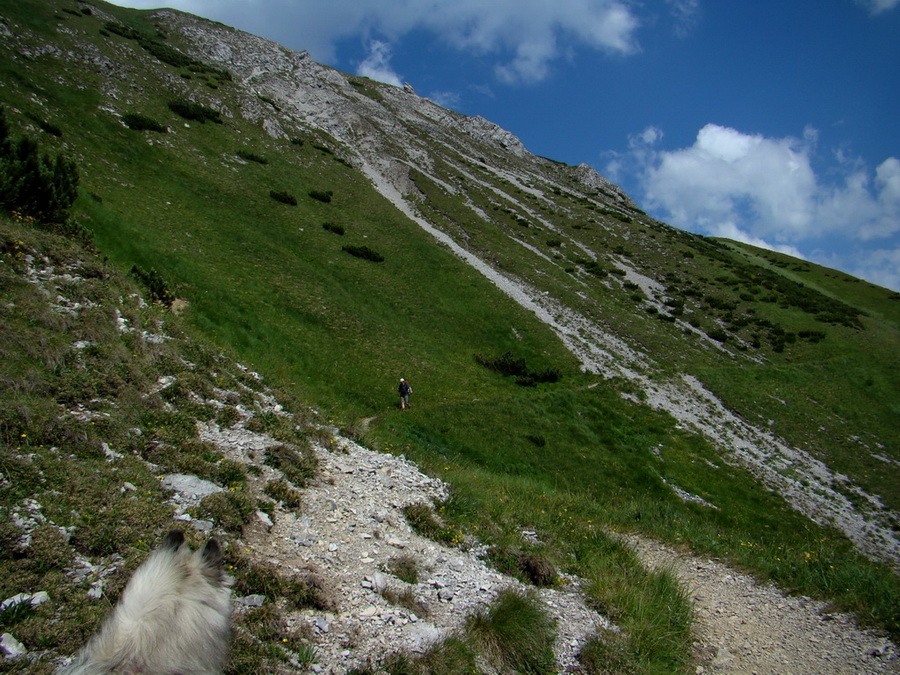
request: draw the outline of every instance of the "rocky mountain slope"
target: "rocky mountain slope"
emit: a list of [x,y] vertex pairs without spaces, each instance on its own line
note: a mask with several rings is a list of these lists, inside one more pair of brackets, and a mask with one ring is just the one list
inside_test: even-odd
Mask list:
[[[95,481],[110,480],[125,503],[160,505],[156,491],[134,485],[157,481],[165,497],[161,504],[175,523],[202,534],[230,530],[230,571],[238,577],[235,604],[237,659],[231,672],[369,672],[391,654],[426,655],[464,631],[471,616],[488,611],[500,593],[532,593],[555,626],[553,672],[583,672],[579,657],[588,638],[600,631],[620,631],[616,624],[585,603],[584,580],[564,573],[553,587],[534,589],[486,565],[487,548],[461,531],[444,544],[410,527],[409,508],[430,510],[450,497],[447,484],[425,475],[403,457],[370,451],[307,411],[288,412],[258,374],[214,356],[214,370],[169,359],[160,352],[137,383],[144,406],[164,405],[189,423],[180,443],[194,442],[222,467],[241,467],[228,483],[219,471],[197,474],[158,453],[152,425],[130,427],[124,440],[118,427],[137,423],[117,400],[74,397],[57,410],[72,432],[104,424],[95,439],[102,450],[69,456],[70,465],[92,464]],[[791,598],[717,562],[688,556],[633,535],[626,539],[648,567],[674,568],[691,593],[698,616],[696,639],[697,673],[767,672],[894,672],[900,655],[892,642],[807,598]],[[60,625],[60,610],[74,591],[93,612],[106,610],[101,598],[119,588],[135,563],[117,554],[99,555],[96,545],[85,548],[84,521],[70,526],[51,493],[59,478],[44,474],[42,489],[8,505],[15,528],[5,555],[21,571],[45,551],[50,533],[57,539],[51,552],[62,575],[32,576],[30,590],[4,599],[4,667],[7,672],[42,672],[71,653],[91,626],[77,630],[74,643],[37,647],[31,632],[55,629],[66,636],[73,628]],[[136,295],[110,299],[89,287],[100,268],[89,256],[73,259],[57,248],[38,248],[26,237],[5,243],[4,284],[22,287],[4,309],[11,322],[22,308],[33,316],[68,318],[58,337],[79,370],[84,352],[109,349],[111,342],[126,340],[132,350],[155,350],[168,343],[170,356],[194,349],[194,359],[204,350],[170,334],[172,328]],[[30,482],[25,465],[41,466],[61,450],[43,446],[40,427],[51,420],[32,419],[15,452],[6,456],[3,479],[6,496],[14,490],[9,481]],[[287,431],[315,468],[301,484],[293,473],[276,468]],[[309,596],[297,606],[279,597],[276,583],[262,572],[303,579]],[[215,506],[218,497],[234,495],[236,490],[259,501],[236,517]],[[284,613],[277,637],[260,630],[257,615],[275,602]],[[281,641],[280,659],[258,657],[248,647],[268,639]],[[271,488],[290,479],[303,488],[296,502]],[[485,656],[478,656],[481,672],[507,672]],[[121,517],[120,504],[110,504],[111,517]],[[33,292],[40,306],[22,302]]]
[[[588,165],[573,167],[532,155],[514,135],[486,120],[449,111],[413,92],[342,73],[261,38],[170,9],[144,13],[82,0],[25,0],[0,12],[0,99],[12,130],[78,162],[82,185],[69,221],[47,223],[16,211],[0,221],[2,514],[3,642],[11,671],[48,672],[85,640],[133,570],[174,517],[196,540],[212,533],[226,541],[236,596],[235,648],[229,672],[611,672],[892,672],[898,657],[893,643],[826,604],[829,600],[887,631],[900,631],[897,381],[891,375],[900,365],[900,296],[785,256],[694,236],[659,223]],[[528,618],[529,649],[518,663],[498,627],[508,611]],[[415,405],[402,413],[385,402],[399,374],[413,378]],[[778,581],[785,591],[735,571]]]
[[[530,154],[517,137],[486,120],[458,115],[416,95],[409,86],[402,89],[360,81],[262,38],[219,25],[199,22],[182,13],[162,11],[154,15],[167,30],[180,37],[192,56],[228,69],[256,99],[245,96],[240,114],[259,123],[274,138],[288,138],[287,123],[307,125],[326,132],[337,141],[346,159],[362,170],[389,201],[516,301],[549,325],[586,370],[608,378],[621,377],[636,385],[647,405],[666,412],[719,446],[726,460],[749,468],[763,484],[783,495],[791,505],[820,524],[838,527],[867,555],[896,565],[900,559],[900,539],[893,525],[899,514],[886,508],[879,498],[831,469],[811,453],[734,414],[695,377],[685,373],[667,373],[658,359],[592,316],[596,310],[587,303],[574,304],[557,297],[537,280],[507,272],[491,253],[472,246],[461,218],[493,223],[497,220],[472,201],[473,187],[486,192],[492,205],[507,204],[554,235],[569,235],[540,211],[549,194],[564,193],[572,200],[622,216],[602,223],[609,236],[629,240],[638,235],[631,219],[641,213],[627,196],[588,166],[566,167]],[[666,314],[667,280],[662,271],[616,253],[603,255],[573,239],[571,244],[592,260],[618,267],[623,284],[636,284],[647,295],[649,305]],[[464,200],[463,215],[441,218],[427,212],[428,201],[414,178],[419,175],[443,193]],[[511,240],[521,245],[520,253],[562,266],[509,234]],[[673,317],[677,328],[700,333],[683,317]],[[751,359],[755,356],[731,352],[732,359]],[[521,194],[533,197],[534,204],[523,201]]]

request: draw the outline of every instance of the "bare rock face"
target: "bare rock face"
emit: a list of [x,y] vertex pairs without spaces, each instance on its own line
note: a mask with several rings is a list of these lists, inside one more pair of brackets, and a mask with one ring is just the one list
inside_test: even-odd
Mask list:
[[609,181],[600,174],[592,167],[586,163],[582,163],[575,167],[574,172],[576,177],[581,183],[589,188],[610,194],[613,198],[627,206],[635,206],[630,199],[620,188]]
[[515,135],[480,116],[461,119],[460,127],[466,130],[474,137],[482,141],[496,146],[519,157],[525,156],[527,151],[522,143]]
[[[279,123],[279,118],[326,132],[356,155],[350,161],[367,169],[375,184],[390,185],[398,195],[410,194],[405,171],[397,171],[397,161],[430,176],[436,148],[445,147],[456,155],[513,170],[523,183],[532,178],[558,180],[557,174],[540,175],[541,164],[551,164],[531,155],[517,136],[481,116],[469,117],[446,109],[416,94],[411,86],[395,87],[348,75],[315,62],[306,52],[295,52],[266,39],[170,10],[162,10],[155,14],[171,31],[180,33],[189,45],[194,57],[228,69],[248,91],[275,100],[280,110],[268,109],[252,99],[242,108],[242,115],[261,123],[272,137],[283,137],[285,124]],[[586,190],[595,193],[601,190],[608,192],[607,198],[615,202],[630,203],[624,193],[588,166],[576,168],[566,167]],[[439,158],[452,164],[458,161],[449,152]],[[431,144],[425,148],[422,138],[428,138]]]

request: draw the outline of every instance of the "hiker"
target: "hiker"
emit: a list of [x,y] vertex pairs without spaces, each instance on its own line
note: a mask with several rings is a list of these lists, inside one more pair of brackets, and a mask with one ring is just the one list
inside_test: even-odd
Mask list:
[[412,392],[412,388],[404,378],[400,378],[400,383],[397,390],[400,396],[400,409],[410,408],[409,397]]

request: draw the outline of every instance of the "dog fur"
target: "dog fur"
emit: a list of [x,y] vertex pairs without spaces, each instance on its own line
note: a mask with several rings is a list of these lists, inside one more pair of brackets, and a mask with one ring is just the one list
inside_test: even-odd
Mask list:
[[220,674],[227,658],[231,627],[231,579],[223,573],[221,548],[216,539],[210,539],[200,550],[192,551],[181,530],[172,530],[160,545],[138,569],[127,585],[118,603],[99,631],[87,643],[73,663],[58,670],[56,675],[216,675]]

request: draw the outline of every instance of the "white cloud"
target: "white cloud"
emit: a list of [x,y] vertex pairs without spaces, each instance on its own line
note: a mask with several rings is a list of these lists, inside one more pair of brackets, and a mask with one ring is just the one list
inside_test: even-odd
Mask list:
[[[335,62],[337,42],[350,37],[374,38],[391,43],[415,30],[427,31],[446,44],[460,51],[489,56],[497,60],[496,74],[506,81],[536,81],[547,77],[551,63],[577,45],[614,54],[631,54],[637,50],[635,35],[639,22],[624,0],[453,0],[331,0],[326,4],[300,0],[168,0],[170,5],[263,35],[296,49],[307,49],[317,61]],[[121,0],[121,4],[137,7],[159,6],[159,0]]]
[[716,231],[709,234],[719,237],[749,244],[756,247],[779,252],[798,258],[803,259],[808,258],[798,248],[792,245],[778,244],[774,244],[766,240],[748,233],[741,229],[737,223],[731,222],[720,222],[716,227]]
[[816,130],[806,129],[803,138],[768,138],[709,123],[699,131],[693,145],[679,150],[662,151],[655,148],[663,133],[652,126],[630,140],[630,165],[638,171],[648,206],[666,212],[673,223],[681,227],[714,235],[731,236],[738,232],[753,238],[788,246],[836,233],[858,240],[871,240],[890,236],[900,230],[900,161],[890,157],[877,168],[873,182],[867,169],[858,162],[848,162],[841,180],[834,184],[823,184],[813,170],[811,159],[817,140]]
[[391,49],[389,44],[376,40],[372,40],[369,45],[369,53],[365,60],[359,64],[357,74],[388,84],[396,86],[402,86],[402,79],[390,66]]
[[428,98],[435,103],[445,108],[454,109],[460,105],[461,101],[461,97],[458,93],[450,91],[434,91],[429,94]]
[[845,245],[840,250],[834,251],[815,250],[808,258],[814,262],[829,267],[842,270],[852,275],[869,281],[875,284],[900,292],[900,246],[869,249]]
[[891,249],[879,249],[867,252],[856,262],[850,265],[849,270],[851,274],[868,280],[878,285],[900,292],[900,247]]
[[[641,143],[647,145],[653,145],[660,141],[663,137],[663,131],[655,126],[648,126],[636,139]],[[635,146],[634,142],[631,146]]]
[[[862,160],[837,151],[826,181],[814,171],[812,159],[816,154],[818,135],[814,129],[806,129],[802,137],[771,138],[709,123],[699,131],[692,146],[675,150],[659,149],[664,132],[653,126],[629,138],[629,152],[613,155],[605,170],[616,180],[635,174],[643,192],[641,201],[662,219],[683,229],[736,240],[833,265],[893,289],[900,286],[900,160],[890,156],[872,172]],[[818,250],[807,256],[802,251],[825,246],[831,251]]]
[[699,0],[667,0],[672,15],[675,21],[674,26],[675,35],[681,38],[685,38],[692,33],[699,21]]
[[900,4],[900,0],[858,0],[859,3],[868,9],[871,14],[876,15],[894,8]]
[[[796,139],[769,139],[756,135],[747,135],[730,128],[709,124],[701,129],[693,146],[677,151],[652,152],[642,149],[644,193],[651,205],[669,211],[678,225],[715,234],[737,223],[743,223],[742,230],[750,230],[753,236],[775,238],[781,241],[794,240],[814,226],[811,199],[816,184],[808,160],[808,147]],[[655,140],[660,135],[657,130],[649,135]],[[641,139],[649,137],[646,130]]]

